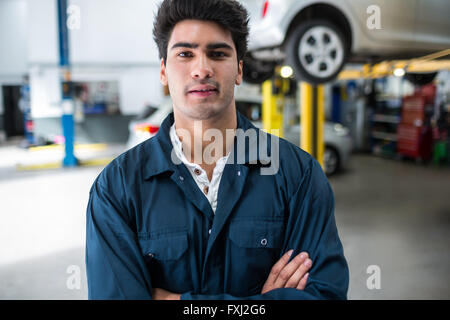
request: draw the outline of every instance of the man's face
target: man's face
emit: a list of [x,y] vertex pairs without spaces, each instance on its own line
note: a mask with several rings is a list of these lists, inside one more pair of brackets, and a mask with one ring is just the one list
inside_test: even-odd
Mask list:
[[168,84],[175,111],[181,112],[184,116],[194,120],[200,120],[209,119],[219,115],[226,110],[234,105],[234,86],[242,83],[242,61],[238,64],[235,46],[230,32],[214,22],[195,20],[183,20],[175,25],[168,43],[166,65],[161,61],[161,81],[164,86]]

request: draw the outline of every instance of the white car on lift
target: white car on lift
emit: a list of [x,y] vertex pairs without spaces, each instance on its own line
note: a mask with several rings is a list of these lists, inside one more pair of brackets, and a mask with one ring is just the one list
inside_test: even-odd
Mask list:
[[[348,128],[336,123],[326,122],[324,128],[324,141],[325,145],[324,156],[324,170],[327,175],[331,175],[347,166],[353,146],[352,140],[350,136]],[[155,135],[160,127],[160,125],[165,118],[172,110],[172,102],[170,97],[166,97],[161,104],[159,108],[151,107],[146,108],[143,114],[130,122],[129,127],[129,138],[127,144],[127,149],[131,148]],[[242,113],[257,127],[261,128],[261,102],[253,100],[236,100],[236,107]],[[297,124],[285,129],[284,136],[288,141],[299,146],[300,140],[300,126]]]
[[376,62],[382,60],[396,58],[410,58],[450,48],[450,20],[448,16],[450,9],[450,0],[240,0],[250,13],[250,33],[248,49],[249,53],[244,61],[244,80],[250,83],[261,83],[272,76],[275,64],[286,63],[294,68],[296,79],[316,83],[327,82],[335,78],[346,62]]

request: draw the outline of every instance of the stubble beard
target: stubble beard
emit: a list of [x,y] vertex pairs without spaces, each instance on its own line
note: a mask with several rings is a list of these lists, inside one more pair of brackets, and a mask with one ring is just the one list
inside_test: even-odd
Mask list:
[[217,99],[217,101],[211,102],[207,102],[208,98],[199,101],[195,105],[186,103],[186,105],[182,106],[174,106],[186,116],[192,120],[209,120],[220,117],[226,110],[230,107],[233,100],[233,94],[228,94],[221,99]]

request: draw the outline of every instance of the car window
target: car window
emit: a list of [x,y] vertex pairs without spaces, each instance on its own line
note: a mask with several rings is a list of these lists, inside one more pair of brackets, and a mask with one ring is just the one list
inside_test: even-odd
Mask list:
[[135,120],[140,121],[138,120],[143,120],[147,118],[156,112],[158,109],[157,107],[148,105],[149,106],[146,106],[142,112],[135,117]]

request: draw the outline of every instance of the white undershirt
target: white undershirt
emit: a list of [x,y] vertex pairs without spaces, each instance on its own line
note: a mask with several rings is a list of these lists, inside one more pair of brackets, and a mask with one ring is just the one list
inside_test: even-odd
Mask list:
[[[206,171],[204,170],[197,164],[189,162],[185,156],[182,149],[182,143],[176,133],[175,126],[175,122],[170,129],[170,137],[175,153],[185,165],[192,176],[197,185],[201,191],[207,198],[211,206],[214,213],[215,213],[217,207],[217,203],[218,191],[220,182],[224,168],[230,153],[223,157],[217,160],[215,168],[214,168],[211,181],[209,181]],[[205,188],[207,191],[206,193]]]

